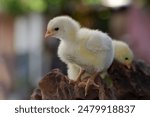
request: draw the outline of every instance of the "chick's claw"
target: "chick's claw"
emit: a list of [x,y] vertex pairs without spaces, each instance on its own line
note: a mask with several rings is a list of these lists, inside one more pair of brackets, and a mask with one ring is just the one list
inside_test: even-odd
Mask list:
[[85,73],[85,69],[83,69],[81,68],[79,73],[77,77],[77,81],[76,79],[77,82],[81,82],[81,76]]
[[99,85],[95,83],[95,79],[99,74],[99,72],[96,73],[92,76],[88,78],[87,82],[83,82],[79,83],[78,87],[79,86],[80,87],[84,87],[85,89],[85,96],[87,96],[87,93],[91,85],[92,87],[92,85],[97,89],[99,89]]
[[95,83],[94,79],[93,78],[89,78],[86,84],[85,89],[85,97],[87,94],[88,90],[91,85],[95,86],[98,90],[99,89],[99,85]]
[[69,84],[74,83],[78,84],[79,83],[81,82],[81,78],[82,76],[85,72],[85,70],[84,69],[80,69],[80,71],[76,79],[78,80],[74,81],[76,80],[71,80],[70,78],[69,83]]
[[77,83],[76,82],[76,81],[69,79],[69,84]]

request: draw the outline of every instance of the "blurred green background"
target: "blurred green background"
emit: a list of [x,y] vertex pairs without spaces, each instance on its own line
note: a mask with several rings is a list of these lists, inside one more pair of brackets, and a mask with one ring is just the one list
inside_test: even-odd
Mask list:
[[150,0],[0,0],[0,99],[30,99],[30,96],[34,88],[38,86],[38,82],[42,77],[44,75],[52,69],[59,68],[66,74],[66,68],[65,64],[61,62],[57,56],[57,48],[59,41],[54,39],[50,40],[45,40],[44,36],[47,26],[48,21],[52,18],[56,16],[63,15],[68,15],[80,22],[82,26],[88,27],[94,29],[98,29],[108,33],[113,39],[122,40],[129,44],[134,53],[136,59],[141,59],[147,63],[150,63],[150,54],[149,50],[150,40]]

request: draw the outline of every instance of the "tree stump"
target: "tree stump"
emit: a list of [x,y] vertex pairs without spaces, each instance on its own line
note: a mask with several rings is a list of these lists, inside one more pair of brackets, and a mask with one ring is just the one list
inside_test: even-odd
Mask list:
[[[108,99],[106,100],[119,99],[150,99],[150,66],[146,65],[144,62],[140,61],[133,61],[131,69],[125,68],[127,67],[121,64],[116,61],[114,61],[110,68],[108,70],[108,76],[110,83],[107,82],[106,79],[102,79],[101,77],[96,77],[95,81],[99,86],[99,88],[97,88],[93,85],[91,85],[88,91],[86,97],[84,87],[80,87],[78,83],[70,83],[68,78],[58,69],[53,70],[43,77],[39,83],[39,88],[35,89],[31,95],[31,99],[38,100],[42,99],[43,100],[77,100],[81,99],[86,100],[103,100]],[[89,77],[88,77],[87,77],[79,83],[86,82]]]

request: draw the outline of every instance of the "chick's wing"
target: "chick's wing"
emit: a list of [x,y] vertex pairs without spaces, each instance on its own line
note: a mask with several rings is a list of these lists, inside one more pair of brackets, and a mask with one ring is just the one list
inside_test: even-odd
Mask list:
[[109,42],[108,41],[110,40],[105,39],[107,40],[100,38],[102,37],[97,36],[94,36],[90,37],[86,44],[87,49],[92,52],[97,53],[104,51],[110,50],[110,46],[111,47]]

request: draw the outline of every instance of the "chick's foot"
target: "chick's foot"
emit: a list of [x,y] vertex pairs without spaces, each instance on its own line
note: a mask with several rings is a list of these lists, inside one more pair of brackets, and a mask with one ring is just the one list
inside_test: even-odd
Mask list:
[[76,79],[77,80],[69,80],[69,84],[74,83],[80,83],[81,81],[81,77],[85,72],[85,70],[84,69],[80,69],[80,71]]
[[85,87],[85,96],[86,96],[89,89],[89,87],[93,85],[96,89],[99,89],[99,85],[95,83],[95,79],[99,74],[99,72],[96,72],[96,73],[89,78],[88,78],[87,82],[81,82],[79,85],[79,87]]

